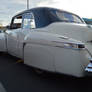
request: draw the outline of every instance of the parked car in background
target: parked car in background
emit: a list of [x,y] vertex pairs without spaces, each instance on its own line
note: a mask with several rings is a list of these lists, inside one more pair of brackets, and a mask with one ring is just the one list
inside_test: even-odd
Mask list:
[[0,51],[8,52],[10,54],[24,60],[24,64],[26,64],[33,67],[37,69],[54,72],[61,73],[78,77],[82,77],[86,75],[85,73],[87,72],[91,72],[92,70],[91,62],[92,60],[92,29],[87,26],[82,18],[81,19],[78,15],[65,11],[54,8],[44,7],[34,8],[20,13],[13,17],[11,22],[10,29],[8,30],[4,33],[1,35],[0,33]]
[[86,24],[91,25],[92,25],[92,19],[87,18],[83,18],[83,20],[84,20]]

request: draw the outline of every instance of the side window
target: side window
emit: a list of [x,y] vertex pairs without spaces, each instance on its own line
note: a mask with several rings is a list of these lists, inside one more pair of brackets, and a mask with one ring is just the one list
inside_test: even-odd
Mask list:
[[22,28],[25,29],[31,29],[36,28],[35,21],[33,13],[26,13],[24,14],[23,15],[23,21]]
[[14,18],[11,24],[11,29],[16,29],[21,28],[22,24],[22,16],[18,16]]

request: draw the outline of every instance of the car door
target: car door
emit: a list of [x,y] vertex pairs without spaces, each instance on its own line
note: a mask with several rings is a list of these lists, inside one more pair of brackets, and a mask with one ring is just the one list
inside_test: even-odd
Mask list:
[[[24,39],[26,35],[30,32],[31,32],[31,29],[34,28],[35,28],[35,24],[33,15],[30,11],[29,13],[25,13],[21,15],[23,16],[19,16],[17,17],[22,19],[21,22],[21,26],[19,26],[19,24],[17,29],[13,29],[9,34],[8,32],[8,36],[7,39],[8,37],[7,41],[8,47],[7,45],[8,49],[8,52],[11,54],[20,58],[23,58],[23,49]],[[14,25],[16,25],[15,23]]]
[[36,28],[34,16],[32,12],[27,12],[29,13],[24,13],[22,16],[22,20],[23,18],[22,23],[22,31],[21,31],[17,34],[19,35],[18,38],[18,46],[17,50],[18,48],[18,53],[19,55],[17,56],[22,57],[23,60],[24,47],[23,49],[24,45],[24,39],[26,35],[30,33],[30,32],[34,30],[34,28]]

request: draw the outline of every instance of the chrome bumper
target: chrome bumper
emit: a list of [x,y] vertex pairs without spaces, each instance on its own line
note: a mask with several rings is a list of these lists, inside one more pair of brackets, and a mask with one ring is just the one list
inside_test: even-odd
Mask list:
[[86,72],[92,72],[92,63],[91,61],[85,69]]

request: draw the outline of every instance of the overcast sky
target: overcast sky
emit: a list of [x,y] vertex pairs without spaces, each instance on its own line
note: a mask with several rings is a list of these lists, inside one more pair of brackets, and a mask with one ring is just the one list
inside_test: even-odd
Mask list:
[[[64,10],[72,12],[82,17],[85,17],[92,18],[92,6],[91,8],[92,4],[92,0],[29,0],[30,2],[30,8],[42,6],[46,6],[59,8]],[[21,11],[26,10],[26,1],[28,0],[3,0],[1,1],[0,2],[0,22],[2,22],[4,24],[9,24],[12,17],[13,16],[17,13]]]

